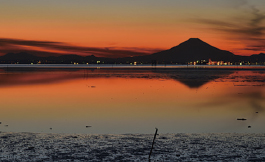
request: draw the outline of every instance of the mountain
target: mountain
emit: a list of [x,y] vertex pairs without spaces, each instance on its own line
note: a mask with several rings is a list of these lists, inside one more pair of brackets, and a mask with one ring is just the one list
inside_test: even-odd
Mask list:
[[155,53],[151,55],[145,56],[140,56],[135,58],[144,62],[148,60],[155,60],[159,62],[163,61],[164,62],[174,62],[183,63],[200,60],[204,60],[208,61],[209,59],[221,61],[229,61],[234,59],[235,55],[232,53],[228,51],[218,49],[218,48],[214,47],[203,41],[198,38],[190,38],[190,39],[170,49]]

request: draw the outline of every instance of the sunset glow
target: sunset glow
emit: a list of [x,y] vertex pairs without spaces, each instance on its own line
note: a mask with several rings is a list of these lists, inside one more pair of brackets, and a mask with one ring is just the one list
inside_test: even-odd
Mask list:
[[[24,1],[15,0],[1,2],[0,11],[0,51],[1,55],[13,51],[15,52],[23,46],[28,46],[24,51],[43,51],[47,53],[90,55],[102,57],[124,57],[151,54],[155,52],[170,48],[190,38],[198,38],[214,46],[223,50],[228,50],[238,55],[246,55],[257,54],[265,51],[264,47],[265,5],[264,1],[260,0],[236,0],[232,1],[226,0],[175,1],[165,0],[130,1],[118,0],[111,1],[103,0],[98,1],[82,0],[75,1],[69,0],[58,0],[36,1],[32,0]],[[47,46],[39,45],[39,41],[49,42]],[[73,47],[75,49],[62,49],[61,46]],[[56,44],[56,46],[51,46],[51,44]]]

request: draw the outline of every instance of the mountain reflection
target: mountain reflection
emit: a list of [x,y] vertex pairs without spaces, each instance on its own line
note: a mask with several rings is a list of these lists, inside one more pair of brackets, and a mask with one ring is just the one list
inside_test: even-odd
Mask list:
[[[50,84],[59,82],[63,82],[76,79],[103,78],[115,77],[122,78],[134,78],[157,79],[173,79],[191,88],[198,88],[202,86],[207,83],[217,79],[237,79],[249,81],[250,77],[240,76],[236,76],[237,78],[230,74],[238,73],[234,70],[229,70],[207,69],[44,69],[30,68],[28,69],[2,69],[0,77],[0,86],[4,87],[5,86],[33,85],[36,84]],[[250,80],[257,82],[264,82],[264,80],[256,76]],[[254,72],[260,75],[264,74],[261,72]]]
[[206,69],[208,70],[202,69],[159,69],[152,72],[163,74],[166,74],[168,77],[178,81],[182,83],[191,88],[198,88],[207,83],[214,80],[219,78],[223,78],[235,72],[231,70],[218,70],[216,69],[212,70]]

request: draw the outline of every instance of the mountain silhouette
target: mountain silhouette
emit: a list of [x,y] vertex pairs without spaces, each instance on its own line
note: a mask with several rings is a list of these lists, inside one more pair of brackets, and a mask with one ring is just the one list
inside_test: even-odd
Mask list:
[[1,60],[29,60],[38,59],[38,57],[34,55],[24,52],[19,52],[21,53],[7,53],[6,55],[2,56],[1,55]]
[[261,54],[255,54],[250,56],[250,59],[246,59],[252,62],[259,62],[260,61],[264,62],[265,60],[265,54],[263,53],[259,53]]
[[18,63],[23,64],[38,63],[40,60],[42,64],[43,63],[54,64],[54,63],[61,64],[70,64],[75,62],[78,63],[88,63],[86,62],[92,63],[96,63],[97,60],[104,59],[108,59],[106,58],[98,58],[93,55],[89,56],[82,56],[74,54],[62,55],[54,56],[42,57],[32,54],[30,54],[26,52],[21,52],[19,53],[7,53],[6,55],[0,56],[0,63]]
[[235,55],[232,53],[228,51],[218,49],[218,48],[214,47],[203,41],[198,38],[190,38],[190,39],[168,50],[163,51],[155,53],[149,56],[143,56],[146,57],[152,57],[149,59],[160,61],[162,60],[166,62],[177,62],[182,63],[200,60],[204,60],[208,61],[209,59],[221,61],[229,61],[233,59]]

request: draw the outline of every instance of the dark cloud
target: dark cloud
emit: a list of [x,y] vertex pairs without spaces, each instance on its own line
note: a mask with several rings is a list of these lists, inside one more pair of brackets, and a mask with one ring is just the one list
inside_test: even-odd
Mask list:
[[257,51],[265,51],[265,46],[257,46],[253,45],[253,46],[245,48],[244,49],[244,50]]
[[197,19],[196,21],[200,23],[211,25],[213,25],[213,28],[221,30],[227,29],[231,29],[238,28],[238,26],[234,24],[222,21],[217,20],[205,19]]
[[234,39],[238,41],[242,42],[248,47],[245,49],[249,50],[254,49],[254,51],[264,51],[265,49],[265,38],[264,40],[265,32],[265,22],[264,24],[265,16],[265,12],[261,11],[257,7],[248,5],[247,1],[239,0],[238,1],[232,2],[237,4],[236,6],[238,7],[244,4],[247,8],[247,12],[246,10],[239,18],[238,16],[236,20],[223,20],[201,19],[195,19],[195,22],[203,24],[209,25],[211,29],[227,33],[226,35],[228,35],[229,39]]
[[[41,53],[51,53],[49,54],[56,53],[51,51],[58,51],[58,53],[64,54],[69,54],[69,53],[73,54],[86,55],[94,55],[100,57],[109,57],[113,58],[118,57],[127,57],[145,55],[154,53],[163,50],[161,49],[137,48],[128,48],[120,47],[122,48],[108,47],[99,48],[97,47],[86,47],[76,46],[60,42],[42,41],[30,40],[12,39],[0,38],[0,47],[1,51],[6,53],[9,52],[20,51],[18,50],[25,49],[22,51],[28,51],[37,53],[38,51],[36,50],[31,49],[30,47],[36,47],[41,48],[39,51]],[[25,48],[26,45],[26,50]]]
[[[265,25],[262,24],[262,21],[265,20],[265,13],[261,13],[259,10],[254,7],[250,7],[252,8],[252,13],[251,11],[252,18],[248,20],[248,23],[244,24],[241,23],[239,24],[232,22],[220,21],[216,20],[204,19],[198,19],[197,22],[203,23],[205,24],[212,25],[212,28],[218,30],[230,33],[234,35],[238,35],[242,37],[250,36],[250,37],[246,39],[257,40],[264,40],[264,38],[259,38],[262,36],[264,36],[265,29]],[[245,18],[240,18],[243,19]]]
[[250,21],[250,25],[249,23],[250,29],[249,27],[250,31],[250,35],[257,36],[262,36],[264,35],[265,27],[263,23],[262,25],[263,20],[265,20],[265,13],[261,13],[261,11],[255,7],[251,6],[253,17]]

